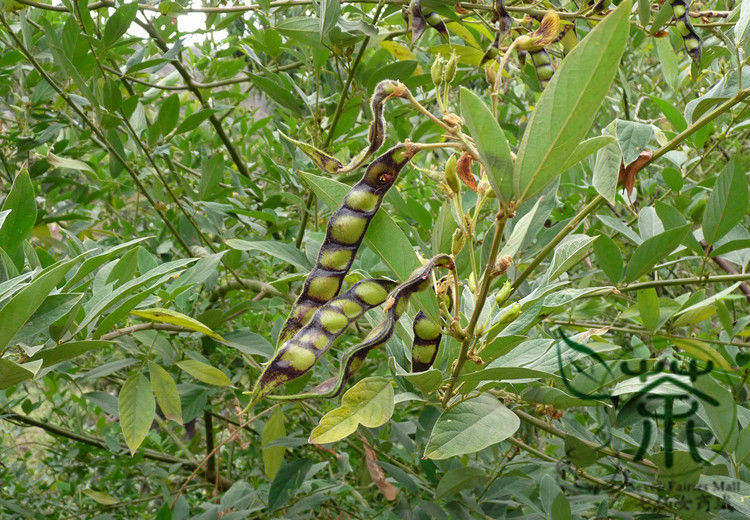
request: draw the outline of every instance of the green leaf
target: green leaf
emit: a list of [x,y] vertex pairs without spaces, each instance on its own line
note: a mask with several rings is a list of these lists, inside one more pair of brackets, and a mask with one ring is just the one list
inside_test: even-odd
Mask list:
[[731,366],[721,354],[704,342],[696,339],[664,338],[671,342],[676,346],[680,348],[695,358],[704,361],[712,361],[715,366],[727,370],[732,370]]
[[[407,280],[412,272],[422,266],[414,247],[401,229],[389,214],[383,211],[378,211],[369,226],[364,240],[368,247],[374,251],[402,282]],[[351,187],[336,180],[302,172],[302,177],[315,193],[328,207],[334,210],[340,206]],[[433,321],[439,319],[439,312],[436,298],[433,291],[423,291],[413,295],[410,300],[428,315]]]
[[0,309],[0,321],[3,325],[0,329],[0,349],[5,347],[40,306],[72,266],[78,262],[81,257],[80,256],[73,259],[56,263],[45,269],[27,285],[19,291],[4,305]]
[[738,434],[737,413],[737,404],[733,397],[731,392],[718,382],[709,374],[697,377],[693,386],[718,402],[718,407],[706,402],[702,402],[708,422],[708,426],[714,434],[720,446],[714,448],[718,452],[733,449],[736,444]]
[[0,247],[9,255],[19,272],[24,268],[23,242],[28,236],[35,223],[37,215],[34,190],[28,171],[24,169],[16,177],[2,206],[3,211],[10,210],[0,230]]
[[387,378],[377,377],[369,377],[360,381],[346,392],[343,396],[341,406],[329,412],[322,417],[319,424],[312,431],[309,438],[309,443],[322,444],[336,442],[354,433],[360,424],[369,428],[374,428],[385,424],[393,414],[394,406],[394,393],[391,381]]
[[429,53],[441,56],[447,59],[455,52],[459,63],[470,66],[475,67],[479,66],[484,55],[483,51],[469,46],[450,44],[441,44],[430,47],[428,50]]
[[748,206],[748,182],[746,173],[737,161],[730,161],[718,177],[707,203],[703,216],[703,230],[704,240],[711,245],[728,233],[732,228],[742,220],[746,213]]
[[590,128],[594,118],[615,77],[628,38],[631,1],[625,0],[602,21],[567,55],[543,92],[526,128],[518,151],[513,180],[516,200],[525,200],[542,191],[547,184],[562,173],[561,169]]
[[61,344],[52,348],[41,351],[32,356],[28,361],[42,360],[42,368],[46,368],[63,362],[78,356],[86,352],[93,350],[100,349],[113,344],[111,341],[99,340],[83,340],[79,341],[73,341]]
[[279,470],[283,461],[286,450],[285,446],[266,446],[271,442],[279,438],[286,436],[286,429],[284,425],[284,415],[281,408],[277,408],[264,426],[261,437],[261,443],[265,474],[269,481],[273,481]]
[[208,384],[219,386],[231,386],[231,380],[221,370],[196,360],[184,360],[176,363],[183,370],[197,379]]
[[601,195],[611,204],[615,204],[620,168],[622,161],[622,154],[619,145],[615,142],[611,142],[598,151],[594,167],[593,176],[593,185],[597,192]]
[[269,489],[268,500],[268,507],[267,512],[269,515],[286,504],[291,496],[298,491],[304,482],[305,477],[313,465],[313,461],[307,458],[303,458],[284,464],[278,472]]
[[570,395],[557,388],[544,386],[528,387],[521,392],[521,396],[524,401],[531,403],[549,404],[558,409],[563,409],[578,406],[605,406],[607,403],[590,399],[582,399]]
[[46,157],[47,161],[52,167],[56,168],[71,169],[88,173],[93,180],[98,180],[98,177],[92,168],[86,163],[82,161],[74,159],[60,157],[49,151]]
[[106,493],[87,488],[82,491],[83,493],[91,498],[98,503],[104,505],[111,505],[119,503],[118,499]]
[[124,35],[127,30],[136,17],[138,6],[137,1],[132,3],[123,5],[116,10],[108,19],[103,32],[102,44],[106,47],[113,45],[120,37]]
[[653,38],[652,40],[654,43],[664,76],[671,90],[676,91],[679,85],[679,60],[672,46],[669,37],[663,38]]
[[598,264],[612,283],[617,283],[623,277],[624,266],[621,252],[615,242],[608,236],[603,234],[598,236],[597,240],[593,243],[594,254]]
[[444,459],[460,455],[476,452],[506,439],[516,432],[520,425],[520,419],[497,399],[489,394],[483,393],[477,397],[457,404],[441,414],[434,426],[425,450],[424,457],[431,459]]
[[586,254],[591,244],[598,238],[582,235],[570,237],[556,247],[549,271],[549,280],[554,280],[580,261]]
[[433,368],[422,372],[413,373],[404,371],[400,366],[396,366],[394,371],[397,376],[401,377],[412,384],[423,393],[428,394],[435,391],[441,385],[443,378],[441,371]]
[[30,379],[34,376],[34,372],[8,359],[0,358],[0,390],[7,388],[28,379]]
[[654,331],[658,328],[660,320],[659,305],[659,300],[655,288],[648,288],[637,291],[637,300],[639,312],[644,325],[650,330]]
[[689,231],[689,225],[685,225],[677,228],[670,229],[653,237],[641,243],[634,251],[627,265],[625,275],[625,281],[629,283],[637,279],[651,270],[658,261],[668,256],[682,241]]
[[179,98],[177,94],[172,94],[164,100],[160,108],[157,118],[156,125],[159,129],[162,135],[168,134],[176,125],[179,117],[180,107]]
[[253,80],[253,85],[266,94],[267,96],[280,105],[289,109],[293,112],[300,115],[304,112],[300,102],[300,98],[279,82],[274,81],[271,76],[250,75]]
[[564,172],[589,156],[610,144],[615,142],[614,136],[608,135],[602,135],[587,139],[579,143],[573,151],[565,164],[560,170]]
[[208,336],[223,342],[224,338],[199,321],[186,315],[173,310],[162,308],[148,308],[150,309],[132,310],[130,314],[157,322],[165,323],[175,325],[204,334]]
[[225,242],[229,248],[245,251],[261,251],[295,266],[301,271],[308,271],[312,269],[312,266],[304,253],[297,248],[290,244],[278,241],[249,241],[238,239],[230,239]]
[[186,117],[179,125],[176,130],[176,134],[187,132],[197,127],[206,120],[210,118],[215,111],[214,109],[203,109]]
[[750,1],[746,0],[742,0],[740,6],[740,11],[739,18],[734,27],[735,43],[739,46],[744,49],[746,54],[750,52]]
[[143,374],[135,374],[128,379],[121,388],[118,401],[119,418],[123,434],[127,445],[133,456],[146,437],[153,421],[155,410],[155,403],[151,383]]
[[498,198],[503,202],[511,201],[513,187],[513,162],[508,144],[504,133],[489,108],[474,92],[462,87],[460,93],[461,114],[472,138],[473,138],[483,164],[487,173],[488,180]]
[[339,20],[340,12],[340,4],[339,0],[320,0],[320,33],[319,37],[321,42],[327,43],[332,30],[335,28]]
[[445,498],[456,494],[465,489],[469,489],[479,487],[486,483],[488,479],[487,473],[483,470],[479,468],[470,466],[455,468],[447,471],[438,484],[435,491],[435,498]]
[[171,419],[182,425],[182,412],[180,399],[176,384],[172,376],[161,366],[153,362],[149,362],[149,373],[151,382],[156,399],[162,412],[166,418]]
[[[535,217],[541,206],[542,198],[540,197],[529,211],[520,218],[513,228],[510,236],[503,246],[500,255],[503,256],[507,255],[515,257],[521,247],[526,241]],[[538,229],[533,229],[530,231],[534,234],[538,233]]]

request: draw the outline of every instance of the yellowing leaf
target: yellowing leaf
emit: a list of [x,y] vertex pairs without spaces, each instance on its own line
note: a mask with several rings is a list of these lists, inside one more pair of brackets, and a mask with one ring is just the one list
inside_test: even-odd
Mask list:
[[319,424],[310,434],[309,442],[318,444],[331,443],[342,439],[355,432],[360,424],[366,427],[372,428],[380,426],[389,420],[393,413],[394,407],[394,392],[389,379],[378,377],[370,377],[360,381],[344,394],[341,406],[329,412],[322,417]]
[[184,360],[176,363],[177,365],[186,372],[197,379],[208,384],[219,386],[231,386],[231,381],[221,370],[196,360]]
[[116,504],[120,501],[118,499],[106,493],[93,490],[94,489],[84,489],[83,493],[90,497],[98,503],[104,505],[111,505]]
[[731,370],[731,366],[724,358],[721,354],[704,342],[696,339],[679,339],[671,337],[666,339],[692,356],[703,361],[712,361],[716,367],[720,367],[727,370]]
[[454,51],[458,59],[459,63],[471,66],[479,66],[480,63],[484,55],[484,51],[472,47],[459,45],[445,44],[440,44],[430,48],[429,51],[432,54],[437,54],[442,56],[445,58],[449,58]]
[[468,44],[473,47],[479,48],[479,45],[477,41],[470,31],[462,24],[457,22],[448,22],[446,25],[450,32],[458,36]]
[[385,40],[379,44],[384,48],[399,61],[408,61],[406,60],[418,61],[416,57],[408,47],[401,43],[396,41],[390,40]]
[[161,366],[153,362],[149,362],[149,373],[155,396],[164,416],[177,422],[182,425],[182,418],[181,403],[176,384],[171,375]]
[[130,312],[130,314],[157,322],[165,323],[180,326],[198,332],[202,333],[220,341],[225,342],[224,338],[199,321],[181,313],[169,309],[159,308],[149,308],[151,309],[135,310]]

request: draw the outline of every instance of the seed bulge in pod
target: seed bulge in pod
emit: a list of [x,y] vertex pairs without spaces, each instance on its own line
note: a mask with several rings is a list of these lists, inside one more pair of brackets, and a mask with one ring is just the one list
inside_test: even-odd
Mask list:
[[345,269],[351,259],[353,254],[350,250],[343,248],[330,248],[321,250],[319,261],[322,268],[329,270],[341,270]]
[[341,279],[336,276],[319,276],[312,279],[309,284],[308,295],[313,298],[320,301],[328,301],[336,295],[340,287]]
[[364,188],[350,191],[343,203],[352,210],[364,212],[372,212],[376,207],[380,199],[377,195],[370,192]]
[[356,244],[363,236],[368,220],[364,217],[348,214],[334,215],[330,222],[331,238],[337,242],[342,244],[351,245]]
[[355,291],[356,295],[369,305],[378,305],[386,299],[388,293],[379,284],[373,283],[365,283],[356,287]]
[[353,300],[345,299],[347,300],[342,300],[336,303],[336,305],[347,318],[352,319],[358,315],[363,312],[363,307]]
[[348,324],[348,320],[344,314],[328,309],[322,312],[320,316],[320,322],[322,327],[328,332],[334,334],[343,330]]
[[433,340],[440,336],[442,328],[433,321],[427,318],[424,318],[416,321],[414,325],[414,331],[419,338],[426,340]]
[[284,347],[284,351],[281,355],[281,360],[289,364],[289,366],[295,370],[300,372],[308,370],[312,367],[316,360],[315,353],[295,343],[290,342]]

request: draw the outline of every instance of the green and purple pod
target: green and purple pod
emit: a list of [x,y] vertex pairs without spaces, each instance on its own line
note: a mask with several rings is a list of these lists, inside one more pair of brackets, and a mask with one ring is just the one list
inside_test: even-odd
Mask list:
[[683,0],[673,0],[671,4],[676,27],[682,38],[686,52],[696,64],[700,64],[701,57],[702,41],[694,29],[689,19],[688,4]]
[[350,269],[370,222],[379,208],[386,193],[395,182],[400,171],[413,155],[415,151],[406,145],[398,145],[377,158],[369,165],[360,181],[352,187],[345,197],[343,204],[330,218],[324,241],[319,252],[317,263],[308,276],[298,297],[281,331],[277,345],[281,345],[290,339],[309,321],[316,309],[338,295],[344,278]]
[[307,324],[298,330],[292,338],[284,342],[271,360],[265,367],[258,379],[253,392],[255,399],[259,398],[285,383],[302,376],[310,370],[321,356],[327,351],[341,334],[367,311],[383,303],[397,283],[388,279],[371,279],[358,282],[343,294],[331,300],[317,310]]

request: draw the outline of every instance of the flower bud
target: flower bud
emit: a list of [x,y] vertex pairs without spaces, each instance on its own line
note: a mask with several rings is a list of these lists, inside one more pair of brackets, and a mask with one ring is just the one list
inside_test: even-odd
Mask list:
[[493,85],[496,83],[499,66],[499,62],[493,60],[485,65],[484,70],[486,80],[489,85]]
[[442,83],[445,70],[445,62],[443,56],[437,56],[433,62],[431,69],[431,75],[433,83],[436,87],[441,85]]
[[465,244],[465,237],[461,229],[456,229],[452,237],[451,254],[455,256],[459,254]]
[[456,194],[460,193],[460,183],[457,172],[457,159],[455,155],[456,154],[452,154],[446,163],[445,170],[445,179],[447,184],[452,191],[452,192]]
[[510,295],[512,289],[512,285],[508,279],[506,281],[499,291],[497,293],[495,297],[495,301],[498,306],[502,305],[507,299]]
[[471,291],[475,293],[476,293],[477,287],[477,283],[476,278],[473,272],[469,274],[468,282],[468,286]]
[[445,82],[449,84],[452,82],[456,75],[457,69],[458,59],[456,54],[454,50],[449,58],[446,64],[445,69]]

